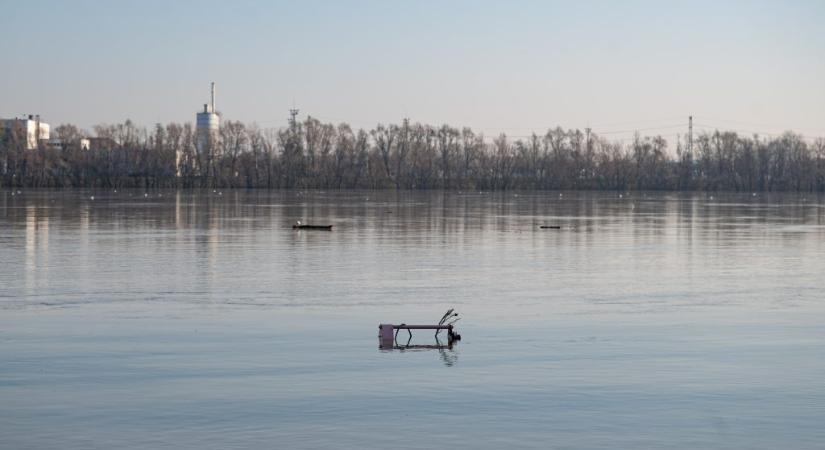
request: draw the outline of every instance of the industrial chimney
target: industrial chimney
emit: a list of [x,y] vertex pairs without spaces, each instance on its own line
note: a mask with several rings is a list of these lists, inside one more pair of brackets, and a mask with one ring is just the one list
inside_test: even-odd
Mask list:
[[215,102],[215,84],[213,81],[211,84],[211,112],[213,113],[217,113]]

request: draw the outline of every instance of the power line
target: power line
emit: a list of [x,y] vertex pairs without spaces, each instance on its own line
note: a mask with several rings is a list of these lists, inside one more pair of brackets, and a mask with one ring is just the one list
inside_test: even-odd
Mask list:
[[627,126],[637,124],[651,124],[665,122],[671,122],[682,119],[684,118],[681,116],[674,116],[676,117],[671,117],[648,120],[641,120],[620,122],[606,123],[599,123],[593,124],[590,126],[597,127]]
[[[747,122],[742,121],[725,119],[717,118],[706,116],[701,116],[708,120],[716,122],[730,123],[740,125],[744,125],[749,127],[782,128],[784,127],[777,127],[773,125],[759,123]],[[796,128],[792,129],[814,133],[820,135],[825,135],[825,131],[821,130],[808,129]]]
[[605,131],[600,132],[596,132],[596,134],[602,134],[600,135],[609,134],[617,134],[644,131],[679,128],[684,127],[684,124],[678,124],[676,125],[672,125],[653,127],[639,128],[623,130]]
[[[675,125],[653,125],[663,122],[672,122],[682,117],[671,117],[653,120],[643,120],[607,123],[589,124],[584,127],[561,127],[571,129],[600,128],[624,125],[639,124],[645,126],[624,130],[602,132],[601,134],[642,131],[648,130],[674,128],[684,126],[683,124]],[[475,130],[480,130],[496,132],[544,130],[554,129],[562,125],[558,123],[550,125],[531,126],[495,127],[471,127]],[[380,120],[349,119],[324,115],[314,115],[315,118],[326,121],[334,121],[357,124],[357,123],[374,125],[381,123],[388,123],[388,121]]]
[[[730,131],[742,134],[750,134],[771,137],[781,137],[783,133],[756,131],[749,129],[731,128],[724,126],[719,126],[706,123],[702,124],[693,122],[693,116],[689,116],[687,124],[670,124],[613,130],[599,130],[594,127],[584,127],[585,130],[590,129],[591,134],[599,137],[643,132],[650,131],[679,129],[687,126],[687,151],[692,151],[694,127],[707,131],[711,130]],[[476,133],[492,139],[502,134],[506,135],[509,139],[529,139],[534,136],[541,137],[545,136],[547,131],[558,129],[559,125],[553,126],[531,127],[468,127]],[[322,116],[313,116],[317,119],[324,121],[336,121],[340,123],[355,124],[373,126],[386,121],[358,120],[350,120],[338,117]],[[289,126],[294,126],[298,110],[293,108],[290,112]],[[623,142],[635,140],[634,136],[612,138],[611,140],[617,142]],[[662,122],[667,119],[661,119],[654,121],[635,121],[623,122],[624,124]],[[802,137],[805,141],[813,141],[824,138],[820,136]],[[657,134],[657,136],[666,137],[678,136],[678,133],[670,133],[666,134]],[[577,127],[567,127],[566,130],[581,130]],[[531,134],[517,133],[525,130],[530,130]],[[737,121],[719,120],[721,122],[737,123]],[[548,130],[537,132],[533,130]],[[515,131],[509,134],[508,131]],[[622,122],[612,124],[617,125]]]
[[[740,129],[734,129],[725,127],[721,127],[714,125],[706,125],[698,124],[695,126],[702,128],[715,131],[734,132],[743,134],[747,134],[771,137],[775,138],[777,137],[781,137],[786,133],[773,133],[761,131],[748,130]],[[809,140],[814,141],[818,139],[823,139],[823,136],[801,136],[803,140]],[[788,131],[794,132],[792,129]]]

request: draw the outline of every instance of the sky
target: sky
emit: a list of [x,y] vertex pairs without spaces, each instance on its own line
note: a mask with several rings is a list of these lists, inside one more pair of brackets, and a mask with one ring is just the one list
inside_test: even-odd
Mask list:
[[793,130],[811,138],[825,135],[825,1],[424,1],[124,1],[36,1],[0,0],[0,35],[4,44],[0,65],[0,118],[39,113],[52,126],[68,122],[89,130],[94,124],[131,120],[144,126],[172,122],[194,122],[195,114],[208,101],[210,81],[217,83],[217,106],[224,120],[237,120],[266,127],[285,127],[290,107],[301,109],[298,115],[368,129],[379,123],[398,123],[407,116],[413,122],[471,127],[489,137],[503,133],[515,137],[556,127],[591,129],[609,139],[628,140],[636,130],[645,135],[661,134],[671,140],[687,132],[687,117],[693,114],[697,132],[715,128],[767,135]]

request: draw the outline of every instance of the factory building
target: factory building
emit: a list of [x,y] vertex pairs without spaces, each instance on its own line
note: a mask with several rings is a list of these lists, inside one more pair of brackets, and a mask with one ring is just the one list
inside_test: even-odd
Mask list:
[[25,139],[26,149],[32,150],[37,148],[41,140],[49,141],[50,133],[50,127],[47,123],[41,122],[39,115],[28,115],[26,118],[0,119],[2,123],[2,133],[4,138],[14,133]]
[[211,104],[203,104],[203,111],[196,114],[196,149],[201,154],[211,153],[211,151],[218,141],[219,137],[220,117],[217,111],[215,101],[215,83],[211,83]]

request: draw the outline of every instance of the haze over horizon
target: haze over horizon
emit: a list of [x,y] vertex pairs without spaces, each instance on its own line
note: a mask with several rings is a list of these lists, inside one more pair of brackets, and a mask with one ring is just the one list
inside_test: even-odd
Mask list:
[[217,82],[217,104],[225,119],[259,123],[264,128],[285,126],[292,102],[306,115],[359,128],[410,118],[418,122],[470,127],[489,136],[504,132],[513,137],[553,127],[590,128],[610,139],[627,139],[635,130],[671,138],[684,133],[688,114],[695,115],[699,131],[712,127],[764,134],[793,130],[808,137],[825,136],[825,2],[681,2],[664,5],[652,1],[571,3],[567,2],[303,2],[152,2],[4,2],[0,8],[0,33],[7,44],[0,79],[0,118],[38,113],[53,126],[70,122],[83,128],[130,119],[141,125],[190,121],[208,99],[210,81]]

